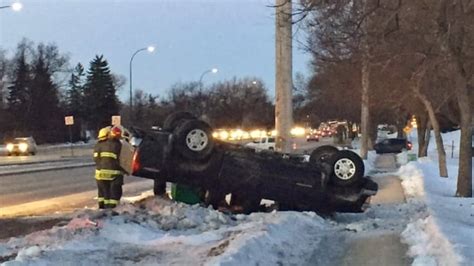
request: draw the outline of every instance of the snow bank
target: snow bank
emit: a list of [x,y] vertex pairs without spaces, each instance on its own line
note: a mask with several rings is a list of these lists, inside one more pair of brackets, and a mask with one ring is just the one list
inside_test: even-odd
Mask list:
[[[414,256],[414,265],[472,265],[474,261],[474,210],[474,198],[460,198],[454,197],[456,190],[458,162],[455,146],[454,158],[447,159],[449,178],[443,178],[439,176],[435,144],[430,142],[429,157],[420,159],[416,162],[411,162],[401,167],[398,174],[402,180],[402,185],[409,201],[423,201],[427,208],[427,217],[416,220],[409,224],[402,235],[405,242],[410,245],[410,256]],[[443,134],[444,143],[459,143],[459,131]]]
[[423,198],[425,194],[424,188],[423,175],[422,171],[418,167],[416,163],[411,162],[401,167],[397,173],[397,175],[401,178],[402,182],[401,183],[408,200],[411,200]]
[[4,243],[0,243],[0,261],[7,260],[3,265],[120,265],[124,264],[167,265],[171,264],[184,265],[240,265],[257,264],[264,265],[287,264],[306,264],[330,226],[322,218],[311,212],[301,213],[293,212],[256,213],[249,215],[227,215],[209,208],[204,208],[197,205],[191,206],[158,198],[146,198],[134,204],[126,203],[117,208],[115,213],[92,210],[83,210],[76,212],[70,222],[50,229],[33,233],[23,237],[13,238]]
[[[221,265],[257,265],[302,264],[307,263],[307,260],[312,254],[319,244],[326,231],[324,230],[327,225],[323,219],[313,213],[283,212],[279,213],[275,212],[271,214],[252,214],[248,218],[253,222],[236,227],[236,230],[243,229],[239,235],[239,239],[230,243],[226,253],[209,262],[210,265],[218,264]],[[295,246],[300,247],[295,250]]]
[[414,258],[413,265],[459,265],[461,261],[460,257],[454,250],[453,246],[446,238],[440,230],[432,216],[430,216],[425,219],[420,219],[414,222],[410,223],[401,235],[404,242],[410,246],[408,255]]

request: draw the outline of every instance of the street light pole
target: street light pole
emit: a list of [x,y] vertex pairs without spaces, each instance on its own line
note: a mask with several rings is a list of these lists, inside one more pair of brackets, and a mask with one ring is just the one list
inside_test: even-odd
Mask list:
[[130,124],[132,123],[133,119],[133,93],[132,76],[133,70],[132,72],[133,63],[132,65],[134,57],[140,52],[146,50],[151,53],[156,49],[152,46],[148,46],[148,47],[141,48],[135,51],[131,57],[129,64],[129,76],[130,96],[130,112],[129,116],[130,120]]
[[212,72],[213,73],[217,73],[218,71],[218,69],[217,68],[214,68],[207,70],[202,73],[199,80],[199,89],[202,89],[202,81],[205,75]]

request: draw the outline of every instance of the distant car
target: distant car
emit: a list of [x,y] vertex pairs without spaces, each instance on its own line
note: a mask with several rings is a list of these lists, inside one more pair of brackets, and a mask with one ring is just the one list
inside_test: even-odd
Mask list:
[[306,135],[306,138],[307,142],[314,141],[319,141],[320,136],[319,135],[318,133],[314,132],[312,133],[310,133]]
[[391,138],[389,139],[385,139],[379,142],[374,145],[374,150],[375,150],[377,154],[390,153],[400,153],[404,150],[411,150],[412,146],[412,143],[406,139],[402,138]]
[[323,137],[332,137],[334,133],[332,130],[323,130],[321,134]]
[[6,148],[8,152],[8,156],[15,155],[35,155],[37,151],[37,146],[35,140],[31,137],[19,137],[12,140],[14,141],[9,142],[6,144]]
[[275,150],[275,138],[273,137],[263,137],[261,138],[248,143],[245,145],[246,147],[254,149],[255,151],[270,150],[272,151]]

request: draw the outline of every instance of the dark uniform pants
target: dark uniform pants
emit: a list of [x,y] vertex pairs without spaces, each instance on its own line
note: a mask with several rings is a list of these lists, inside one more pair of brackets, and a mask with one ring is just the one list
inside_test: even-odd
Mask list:
[[109,208],[115,208],[118,204],[122,196],[123,176],[118,176],[111,180],[96,180],[98,188],[98,204],[100,209]]

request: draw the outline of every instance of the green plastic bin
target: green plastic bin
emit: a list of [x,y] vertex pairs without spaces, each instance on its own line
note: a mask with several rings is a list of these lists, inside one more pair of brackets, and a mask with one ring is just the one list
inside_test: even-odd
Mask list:
[[408,161],[417,161],[417,155],[412,153],[408,153],[407,156]]
[[171,195],[174,200],[177,201],[189,204],[196,204],[202,202],[201,197],[202,199],[202,190],[184,185],[180,184],[177,184],[173,183],[171,187]]

